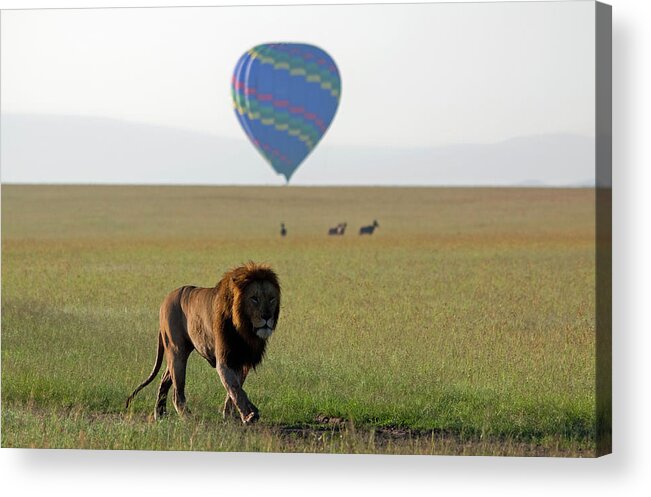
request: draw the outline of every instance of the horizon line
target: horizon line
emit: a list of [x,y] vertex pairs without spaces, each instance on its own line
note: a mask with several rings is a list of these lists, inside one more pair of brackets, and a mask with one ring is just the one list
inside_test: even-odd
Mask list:
[[172,187],[246,187],[291,188],[447,188],[454,189],[473,188],[480,189],[499,188],[522,189],[597,189],[598,185],[578,184],[559,185],[541,184],[528,185],[524,184],[496,184],[492,185],[462,184],[398,184],[394,185],[378,184],[290,184],[279,185],[266,183],[253,183],[249,184],[235,183],[129,183],[112,182],[92,183],[59,183],[37,182],[6,182],[0,180],[0,186],[52,186],[73,187],[77,186],[84,187]]

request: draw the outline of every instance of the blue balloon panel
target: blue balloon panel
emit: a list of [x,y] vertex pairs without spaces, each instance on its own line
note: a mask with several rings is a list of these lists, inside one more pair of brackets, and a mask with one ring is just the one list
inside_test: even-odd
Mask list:
[[341,81],[335,61],[324,51],[312,45],[288,43],[259,44],[240,58],[235,68],[232,80],[232,94],[236,115],[242,127],[252,143],[278,174],[284,175],[287,182],[302,162],[317,145],[332,122],[339,103],[341,92]]

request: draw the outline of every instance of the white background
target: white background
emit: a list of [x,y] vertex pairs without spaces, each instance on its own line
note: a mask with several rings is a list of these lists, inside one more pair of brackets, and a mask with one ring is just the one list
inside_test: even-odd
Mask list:
[[[545,495],[651,495],[650,363],[649,283],[651,279],[649,257],[651,251],[649,232],[651,158],[646,144],[651,128],[648,90],[651,86],[650,73],[651,3],[640,0],[610,0],[613,7],[613,184],[614,192],[613,215],[613,274],[614,454],[597,460],[378,456],[349,456],[130,452],[0,449],[0,490],[5,495],[125,495],[162,493],[192,495],[206,494],[269,495],[404,495],[408,494],[530,496]],[[0,0],[1,8],[98,6],[215,5],[215,1],[181,1],[141,0],[134,2],[103,0],[52,1]],[[274,1],[256,0],[256,4],[272,5]],[[301,3],[285,0],[286,4]],[[336,3],[323,0],[318,3]]]

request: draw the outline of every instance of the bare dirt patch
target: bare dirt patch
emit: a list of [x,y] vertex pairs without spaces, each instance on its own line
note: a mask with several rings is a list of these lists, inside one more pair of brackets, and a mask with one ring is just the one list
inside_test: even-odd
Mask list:
[[356,425],[340,417],[321,414],[316,416],[314,424],[299,426],[274,425],[265,427],[285,442],[289,446],[305,444],[311,446],[332,442],[337,439],[344,445],[349,447],[351,453],[371,453],[431,455],[480,455],[503,456],[545,457],[593,457],[592,451],[577,444],[563,443],[559,440],[551,440],[547,443],[531,442],[499,437],[465,436],[446,430],[422,430],[393,426],[376,427]]

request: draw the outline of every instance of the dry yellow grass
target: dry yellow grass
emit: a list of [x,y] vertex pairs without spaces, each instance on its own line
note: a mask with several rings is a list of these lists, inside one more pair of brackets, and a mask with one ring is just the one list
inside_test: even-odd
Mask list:
[[[2,306],[3,446],[69,447],[79,445],[96,448],[180,448],[195,428],[205,442],[192,444],[197,450],[253,450],[342,451],[359,442],[360,451],[435,453],[500,453],[586,455],[594,448],[594,191],[583,189],[279,188],[2,186]],[[224,393],[215,373],[196,356],[189,364],[187,401],[197,417],[193,426],[171,422],[154,428],[141,419],[153,409],[154,386],[140,394],[130,418],[122,418],[121,407],[130,390],[149,372],[154,356],[158,306],[163,295],[181,284],[213,285],[225,269],[248,259],[270,261],[281,276],[285,298],[279,327],[262,368],[248,383],[248,392],[262,411],[262,427],[246,433],[220,423],[217,408]],[[319,416],[335,416],[353,424],[356,435],[346,444],[331,443],[321,450],[310,437],[288,437],[290,427],[318,426]],[[412,430],[418,441],[370,441],[380,430]],[[356,228],[378,219],[380,226],[372,237],[359,237]],[[327,237],[328,228],[346,220],[350,229],[344,237]],[[42,437],[42,425],[65,426]],[[280,221],[290,230],[285,240],[279,237]]]

